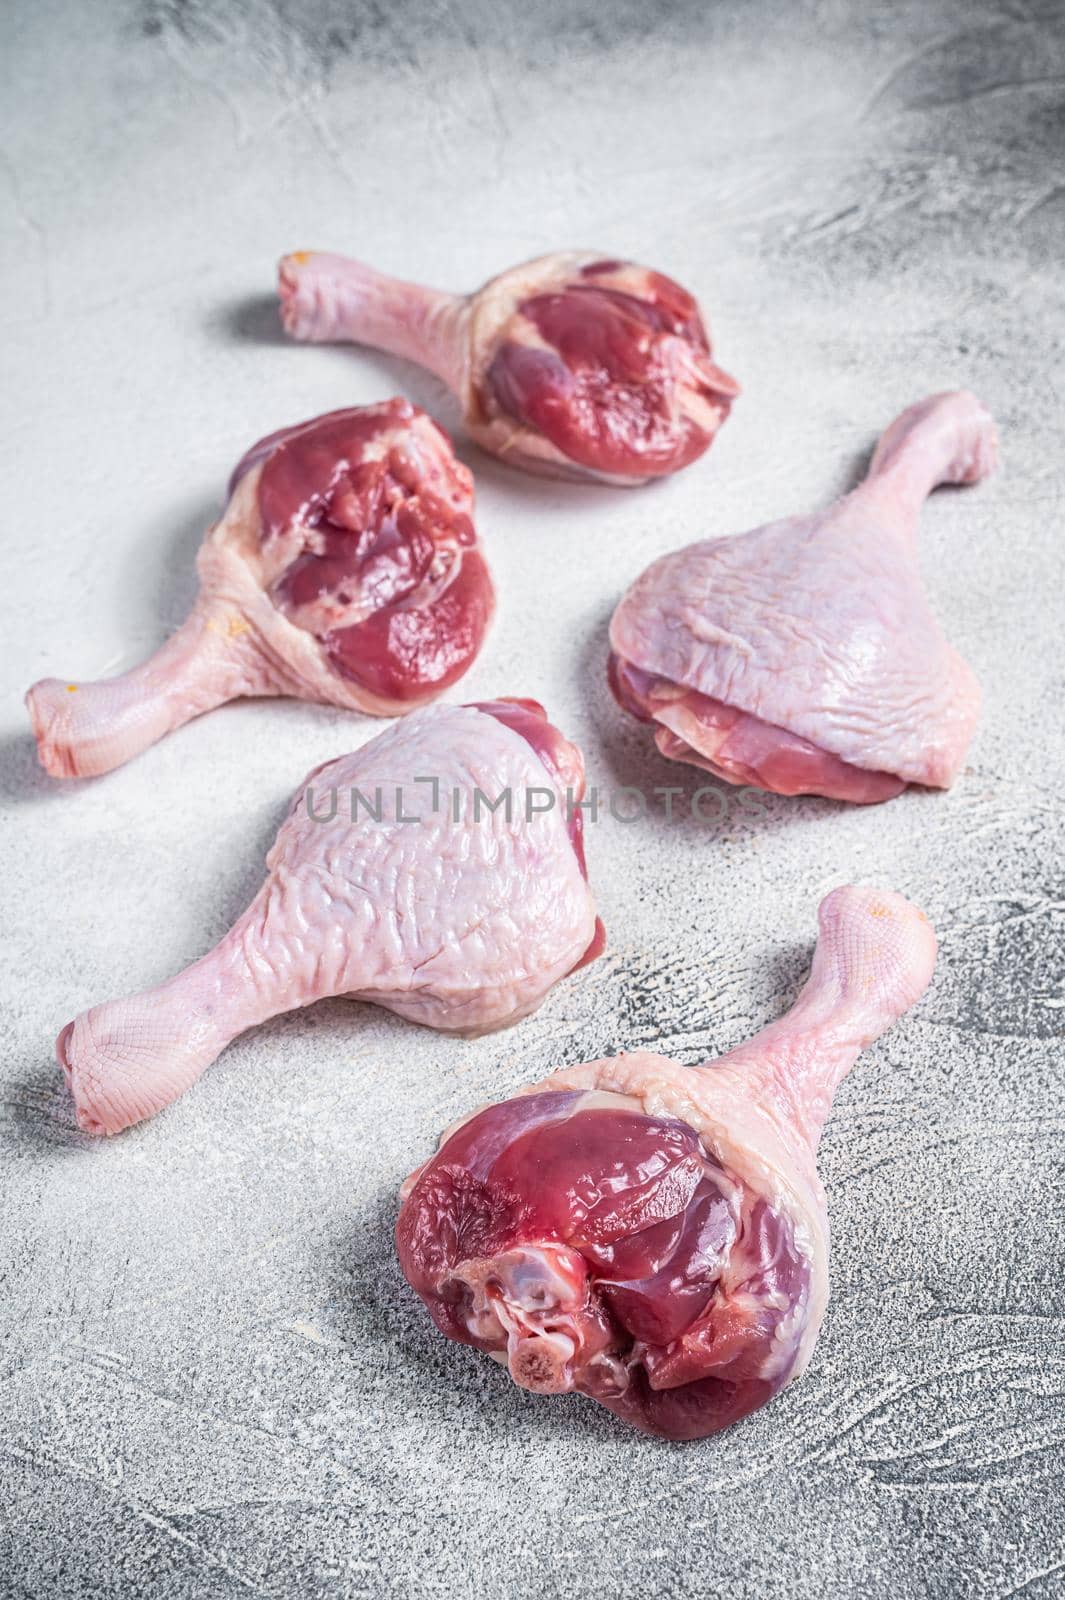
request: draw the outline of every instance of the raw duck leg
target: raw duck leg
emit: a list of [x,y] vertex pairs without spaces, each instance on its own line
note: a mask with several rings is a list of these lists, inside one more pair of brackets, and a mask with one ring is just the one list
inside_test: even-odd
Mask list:
[[494,606],[492,583],[474,531],[472,475],[454,456],[447,436],[429,417],[405,400],[337,411],[273,434],[249,449],[232,475],[226,512],[206,535],[197,563],[201,589],[190,617],[150,660],[119,677],[98,683],[48,679],[33,685],[26,698],[42,764],[55,777],[87,777],[110,771],[204,711],[241,696],[291,695],[381,716],[401,714],[439,694],[464,674],[481,646]]
[[936,394],[904,411],[882,436],[863,484],[824,512],[786,519],[741,535],[705,540],[657,560],[632,584],[611,619],[609,680],[623,708],[655,727],[655,743],[665,756],[703,768],[721,780],[787,794],[818,794],[863,804],[890,799],[910,783],[949,788],[963,763],[979,713],[980,689],[970,668],[949,645],[930,609],[917,564],[916,535],[921,503],[938,484],[974,484],[997,465],[997,437],[990,415],[970,393]]
[[915,1003],[932,978],[936,936],[923,914],[897,894],[850,886],[832,892],[819,907],[820,933],[808,981],[790,1013],[718,1060],[693,1068],[643,1050],[564,1069],[516,1097],[481,1111],[445,1133],[440,1150],[405,1183],[397,1231],[400,1266],[442,1332],[505,1363],[515,1383],[540,1394],[583,1392],[637,1428],[673,1439],[699,1438],[720,1430],[769,1401],[808,1366],[828,1295],[828,1220],[815,1154],[834,1091],[861,1051]]
[[433,371],[458,396],[468,433],[483,449],[529,471],[631,486],[675,472],[705,453],[740,388],[713,360],[705,321],[694,298],[671,279],[644,267],[583,252],[556,252],[501,274],[469,297],[445,293],[385,276],[360,263],[335,254],[300,251],[285,257],[280,264],[279,289],[284,326],[294,338],[311,341],[350,341],[389,351]]
[[507,1025],[534,1010],[557,980],[602,952],[603,936],[584,868],[580,812],[567,804],[567,789],[578,802],[584,791],[583,758],[531,700],[504,700],[462,707],[440,706],[416,711],[358,750],[309,774],[267,858],[269,877],[253,902],[218,946],[182,974],[141,994],[94,1007],[63,1028],[56,1046],[83,1130],[111,1135],[163,1109],[185,1092],[236,1035],[270,1017],[332,995],[372,1001],[410,1020],[445,1031],[475,1033]]

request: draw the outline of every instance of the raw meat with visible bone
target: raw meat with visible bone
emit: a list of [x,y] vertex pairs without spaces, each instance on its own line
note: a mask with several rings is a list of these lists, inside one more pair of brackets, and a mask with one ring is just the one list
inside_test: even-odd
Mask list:
[[152,658],[118,678],[96,682],[45,679],[31,687],[27,701],[42,764],[54,777],[87,777],[112,770],[195,716],[237,697],[289,695],[382,716],[401,714],[439,694],[465,673],[480,647],[495,605],[491,581],[473,529],[473,479],[436,423],[404,399],[340,411],[277,432],[249,449],[232,476],[226,513],[209,531],[198,556],[199,594],[190,617]]
[[911,783],[948,788],[961,767],[978,718],[980,695],[973,672],[946,640],[929,606],[917,564],[917,524],[921,503],[939,483],[972,484],[990,474],[997,461],[997,439],[992,419],[971,393],[937,394],[909,408],[884,432],[862,485],[822,513],[786,519],[737,536],[707,539],[655,561],[630,587],[611,619],[609,678],[620,705],[655,728],[655,741],[664,756],[696,765],[727,781],[788,794],[812,793],[865,804],[890,799]]
[[603,937],[585,871],[578,803],[584,790],[583,759],[532,700],[502,700],[461,707],[443,706],[417,710],[357,751],[320,767],[306,780],[267,858],[269,877],[252,903],[217,947],[180,975],[142,994],[96,1006],[63,1028],[56,1047],[83,1129],[96,1134],[112,1134],[161,1110],[185,1092],[236,1035],[270,1017],[332,995],[372,1001],[416,1022],[446,1031],[473,1033],[508,1025],[536,1008],[556,981],[601,952]]
[[640,1429],[678,1440],[708,1436],[766,1403],[806,1368],[820,1327],[828,1295],[828,1219],[815,1154],[835,1089],[862,1050],[919,1000],[934,971],[936,936],[923,914],[897,894],[849,886],[832,892],[821,904],[819,937],[808,982],[788,1014],[721,1058],[693,1068],[643,1050],[560,1070],[517,1097],[480,1111],[445,1134],[439,1151],[405,1183],[396,1239],[402,1270],[442,1332],[505,1363],[515,1383],[540,1394],[582,1392]]
[[695,299],[671,279],[644,267],[583,252],[557,252],[505,272],[469,296],[449,294],[386,276],[356,261],[326,252],[295,252],[280,263],[279,288],[284,326],[298,340],[351,341],[385,350],[431,369],[461,402],[466,430],[481,447],[528,471],[632,485],[677,471],[702,455],[728,414],[739,385],[713,361],[706,325]]

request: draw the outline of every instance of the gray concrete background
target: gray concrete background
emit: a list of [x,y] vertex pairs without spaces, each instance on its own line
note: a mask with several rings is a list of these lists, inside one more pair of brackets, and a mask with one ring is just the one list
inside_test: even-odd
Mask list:
[[[699,5],[420,3],[17,0],[7,11],[0,203],[4,382],[3,959],[0,981],[0,1595],[16,1597],[463,1596],[1017,1597],[1047,1600],[1063,1583],[1063,1090],[1062,369],[1065,337],[1065,39],[1060,8],[1036,0]],[[470,1044],[422,1033],[370,1009],[329,1002],[246,1035],[171,1114],[105,1145],[81,1137],[50,1055],[58,1027],[87,1004],[162,978],[206,949],[250,895],[288,796],[307,769],[377,731],[340,712],[277,701],[219,710],[104,780],[60,787],[37,772],[20,696],[39,675],[113,672],[155,647],[189,604],[195,548],[238,452],[279,423],[402,390],[453,424],[455,410],[432,379],[385,357],[283,343],[270,300],[275,257],[294,246],[343,248],[394,271],[460,288],[540,251],[574,244],[647,259],[698,292],[745,395],[707,460],[670,483],[635,494],[534,483],[467,451],[502,605],[493,636],[459,697],[532,693],[585,748],[593,782],[687,783],[611,705],[603,680],[606,618],[623,585],[658,551],[824,501],[847,485],[894,411],[931,389],[967,383],[999,418],[1005,467],[989,486],[936,496],[925,515],[921,559],[940,615],[983,682],[987,705],[967,770],[950,795],[909,794],[878,810],[772,799],[766,819],[592,826],[588,851],[611,951],[513,1032]],[[390,1242],[399,1182],[451,1118],[558,1065],[629,1044],[697,1058],[733,1044],[788,1003],[808,959],[816,902],[830,885],[858,877],[899,888],[928,910],[943,942],[938,978],[920,1007],[866,1056],[841,1091],[822,1149],[834,1240],[832,1304],[811,1371],[767,1410],[718,1440],[677,1448],[637,1438],[588,1402],[527,1397],[489,1362],[436,1338],[399,1276]]]

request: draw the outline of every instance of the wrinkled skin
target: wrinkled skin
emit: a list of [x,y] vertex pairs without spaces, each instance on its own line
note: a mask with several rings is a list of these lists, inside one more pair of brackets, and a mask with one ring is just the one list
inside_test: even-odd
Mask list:
[[635,264],[578,252],[556,253],[506,272],[469,297],[449,295],[387,277],[345,257],[299,251],[281,261],[279,284],[283,322],[291,335],[303,340],[350,340],[390,351],[434,370],[460,398],[467,430],[482,447],[529,471],[631,485],[676,472],[706,451],[739,391],[736,382],[713,362],[705,324],[695,300],[670,278]]
[[[586,876],[578,822],[567,821],[566,788],[579,802],[584,790],[583,759],[532,700],[420,709],[355,752],[309,774],[267,858],[269,877],[252,904],[216,948],[183,973],[152,990],[92,1008],[64,1028],[56,1045],[82,1128],[94,1134],[112,1134],[163,1109],[190,1087],[233,1037],[267,1018],[332,995],[373,1001],[411,1020],[445,1031],[476,1033],[508,1024],[535,1009],[555,982],[602,951],[604,938]],[[509,791],[512,806],[489,809],[476,792],[493,802]]]
[[468,669],[482,642],[494,608],[492,584],[472,526],[473,481],[437,425],[405,399],[336,412],[272,434],[249,450],[232,476],[226,515],[209,531],[198,559],[200,593],[188,621],[150,660],[121,677],[94,684],[43,679],[26,696],[42,763],[54,777],[83,777],[107,772],[203,711],[239,696],[289,694],[377,715],[400,714],[446,690]]
[[935,936],[923,915],[898,895],[859,887],[835,890],[819,908],[820,935],[809,980],[791,1013],[718,1061],[694,1069],[642,1051],[562,1070],[517,1098],[480,1111],[445,1134],[439,1150],[405,1185],[396,1238],[401,1268],[442,1332],[505,1363],[514,1381],[537,1394],[583,1392],[637,1428],[678,1440],[717,1432],[764,1404],[804,1370],[816,1340],[827,1297],[827,1215],[814,1157],[834,1091],[862,1048],[916,1002],[929,982],[935,961]]
[[618,606],[611,623],[610,684],[621,706],[654,727],[657,747],[669,758],[693,764],[728,782],[789,794],[817,794],[863,804],[890,799],[911,783],[948,788],[964,762],[979,712],[979,688],[969,667],[948,644],[928,604],[917,565],[916,538],[920,504],[938,483],[975,484],[994,470],[998,447],[992,419],[974,397],[964,392],[937,395],[906,410],[883,435],[862,485],[824,512],[770,524],[739,536],[707,539],[658,560],[637,579]]

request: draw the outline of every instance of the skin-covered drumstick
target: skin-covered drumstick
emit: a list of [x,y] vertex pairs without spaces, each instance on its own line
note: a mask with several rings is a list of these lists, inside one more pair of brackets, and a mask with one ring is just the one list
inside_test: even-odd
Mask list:
[[979,713],[980,691],[973,672],[945,639],[924,591],[917,560],[918,517],[922,503],[938,484],[977,484],[997,465],[997,436],[991,416],[970,393],[941,393],[908,408],[885,430],[863,483],[825,511],[784,519],[744,534],[707,539],[656,560],[629,589],[612,617],[609,680],[620,705],[653,728],[660,753],[707,770],[721,780],[787,794],[816,794],[862,804],[893,798],[910,783],[948,788],[963,764]]
[[183,973],[141,994],[96,1006],[64,1027],[56,1045],[82,1128],[94,1134],[113,1134],[167,1107],[190,1087],[236,1035],[270,1017],[336,995],[371,1001],[415,1022],[449,1032],[476,1033],[510,1024],[536,1008],[556,981],[602,952],[603,936],[585,870],[579,803],[584,791],[584,759],[535,701],[506,699],[466,706],[434,706],[416,711],[356,751],[318,768],[304,782],[267,858],[268,877],[255,899],[217,946]]

